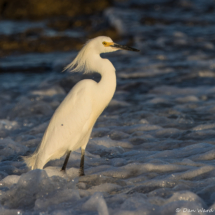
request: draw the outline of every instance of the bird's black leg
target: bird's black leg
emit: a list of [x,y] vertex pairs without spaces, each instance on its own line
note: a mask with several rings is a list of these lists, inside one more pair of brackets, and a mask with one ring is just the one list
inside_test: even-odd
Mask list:
[[68,151],[68,152],[65,159],[64,163],[61,169],[61,171],[65,171],[66,169],[67,164],[70,156],[71,151]]
[[84,176],[85,175],[84,172],[84,161],[85,149],[81,149],[81,160],[80,165],[79,176]]

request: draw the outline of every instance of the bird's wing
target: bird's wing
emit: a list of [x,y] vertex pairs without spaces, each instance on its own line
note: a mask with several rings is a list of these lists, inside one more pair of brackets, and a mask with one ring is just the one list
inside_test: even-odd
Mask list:
[[59,157],[63,156],[70,146],[70,150],[73,146],[76,151],[75,145],[76,146],[78,141],[88,132],[92,125],[92,109],[93,101],[91,88],[92,90],[91,82],[82,81],[73,88],[60,105],[55,112],[46,131],[40,146],[39,151],[43,150],[48,151],[48,157],[56,151],[58,150],[59,154]]

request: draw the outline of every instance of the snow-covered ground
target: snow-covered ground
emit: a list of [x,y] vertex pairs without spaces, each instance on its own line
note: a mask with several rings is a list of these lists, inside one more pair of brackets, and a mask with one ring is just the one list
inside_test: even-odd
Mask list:
[[[134,34],[133,46],[140,49],[142,53],[136,53],[121,51],[103,56],[109,58],[117,69],[117,90],[112,101],[104,112],[99,118],[92,133],[87,149],[85,163],[85,176],[78,177],[80,158],[80,150],[72,153],[66,174],[59,172],[65,158],[49,162],[43,170],[37,170],[29,171],[22,160],[21,156],[33,153],[40,141],[52,115],[69,90],[80,78],[79,74],[60,73],[62,67],[72,59],[78,53],[59,53],[23,55],[18,57],[9,57],[0,59],[0,68],[4,70],[18,68],[19,73],[0,73],[0,209],[0,215],[20,214],[25,215],[65,215],[69,214],[76,215],[128,215],[215,214],[215,65],[214,34],[215,14],[208,9],[215,6],[213,1],[199,1],[179,1],[177,7],[171,8],[165,12],[162,8],[144,12],[136,6],[127,9],[118,7],[109,9],[104,14],[110,20],[118,20],[114,25],[124,35]],[[51,72],[29,73],[28,68],[35,69],[47,66]],[[159,22],[149,26],[144,20]],[[94,79],[98,80],[98,76],[92,75]]]

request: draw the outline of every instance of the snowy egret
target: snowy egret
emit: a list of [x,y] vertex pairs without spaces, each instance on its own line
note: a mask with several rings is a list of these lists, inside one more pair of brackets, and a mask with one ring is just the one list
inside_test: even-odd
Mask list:
[[97,119],[111,100],[114,94],[116,87],[116,78],[115,69],[111,62],[107,59],[100,58],[101,53],[116,51],[122,49],[122,50],[139,51],[139,50],[126,46],[124,46],[114,43],[111,38],[104,36],[99,36],[87,42],[85,46],[81,49],[77,56],[65,69],[77,72],[83,71],[86,73],[93,71],[101,74],[101,81],[98,83],[90,79],[83,80],[77,83],[72,89],[60,105],[56,110],[45,132],[40,145],[34,153],[34,154],[28,157],[24,157],[26,164],[32,169],[42,169],[47,162],[51,160],[58,159],[66,154],[66,158],[63,165],[62,170],[65,171],[69,157],[71,152],[81,148],[80,176],[84,175],[84,160],[85,150],[93,127]]

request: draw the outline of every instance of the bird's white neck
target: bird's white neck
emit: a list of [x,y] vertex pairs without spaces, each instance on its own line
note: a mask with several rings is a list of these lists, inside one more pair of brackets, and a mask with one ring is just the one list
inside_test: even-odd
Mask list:
[[99,83],[98,84],[98,90],[97,94],[100,99],[100,103],[103,107],[104,105],[102,112],[107,105],[108,105],[112,98],[115,92],[116,88],[116,78],[115,69],[111,62],[107,59],[104,59],[99,56],[98,54],[96,62],[95,60],[94,63],[94,71],[95,71],[101,74],[101,79]]

